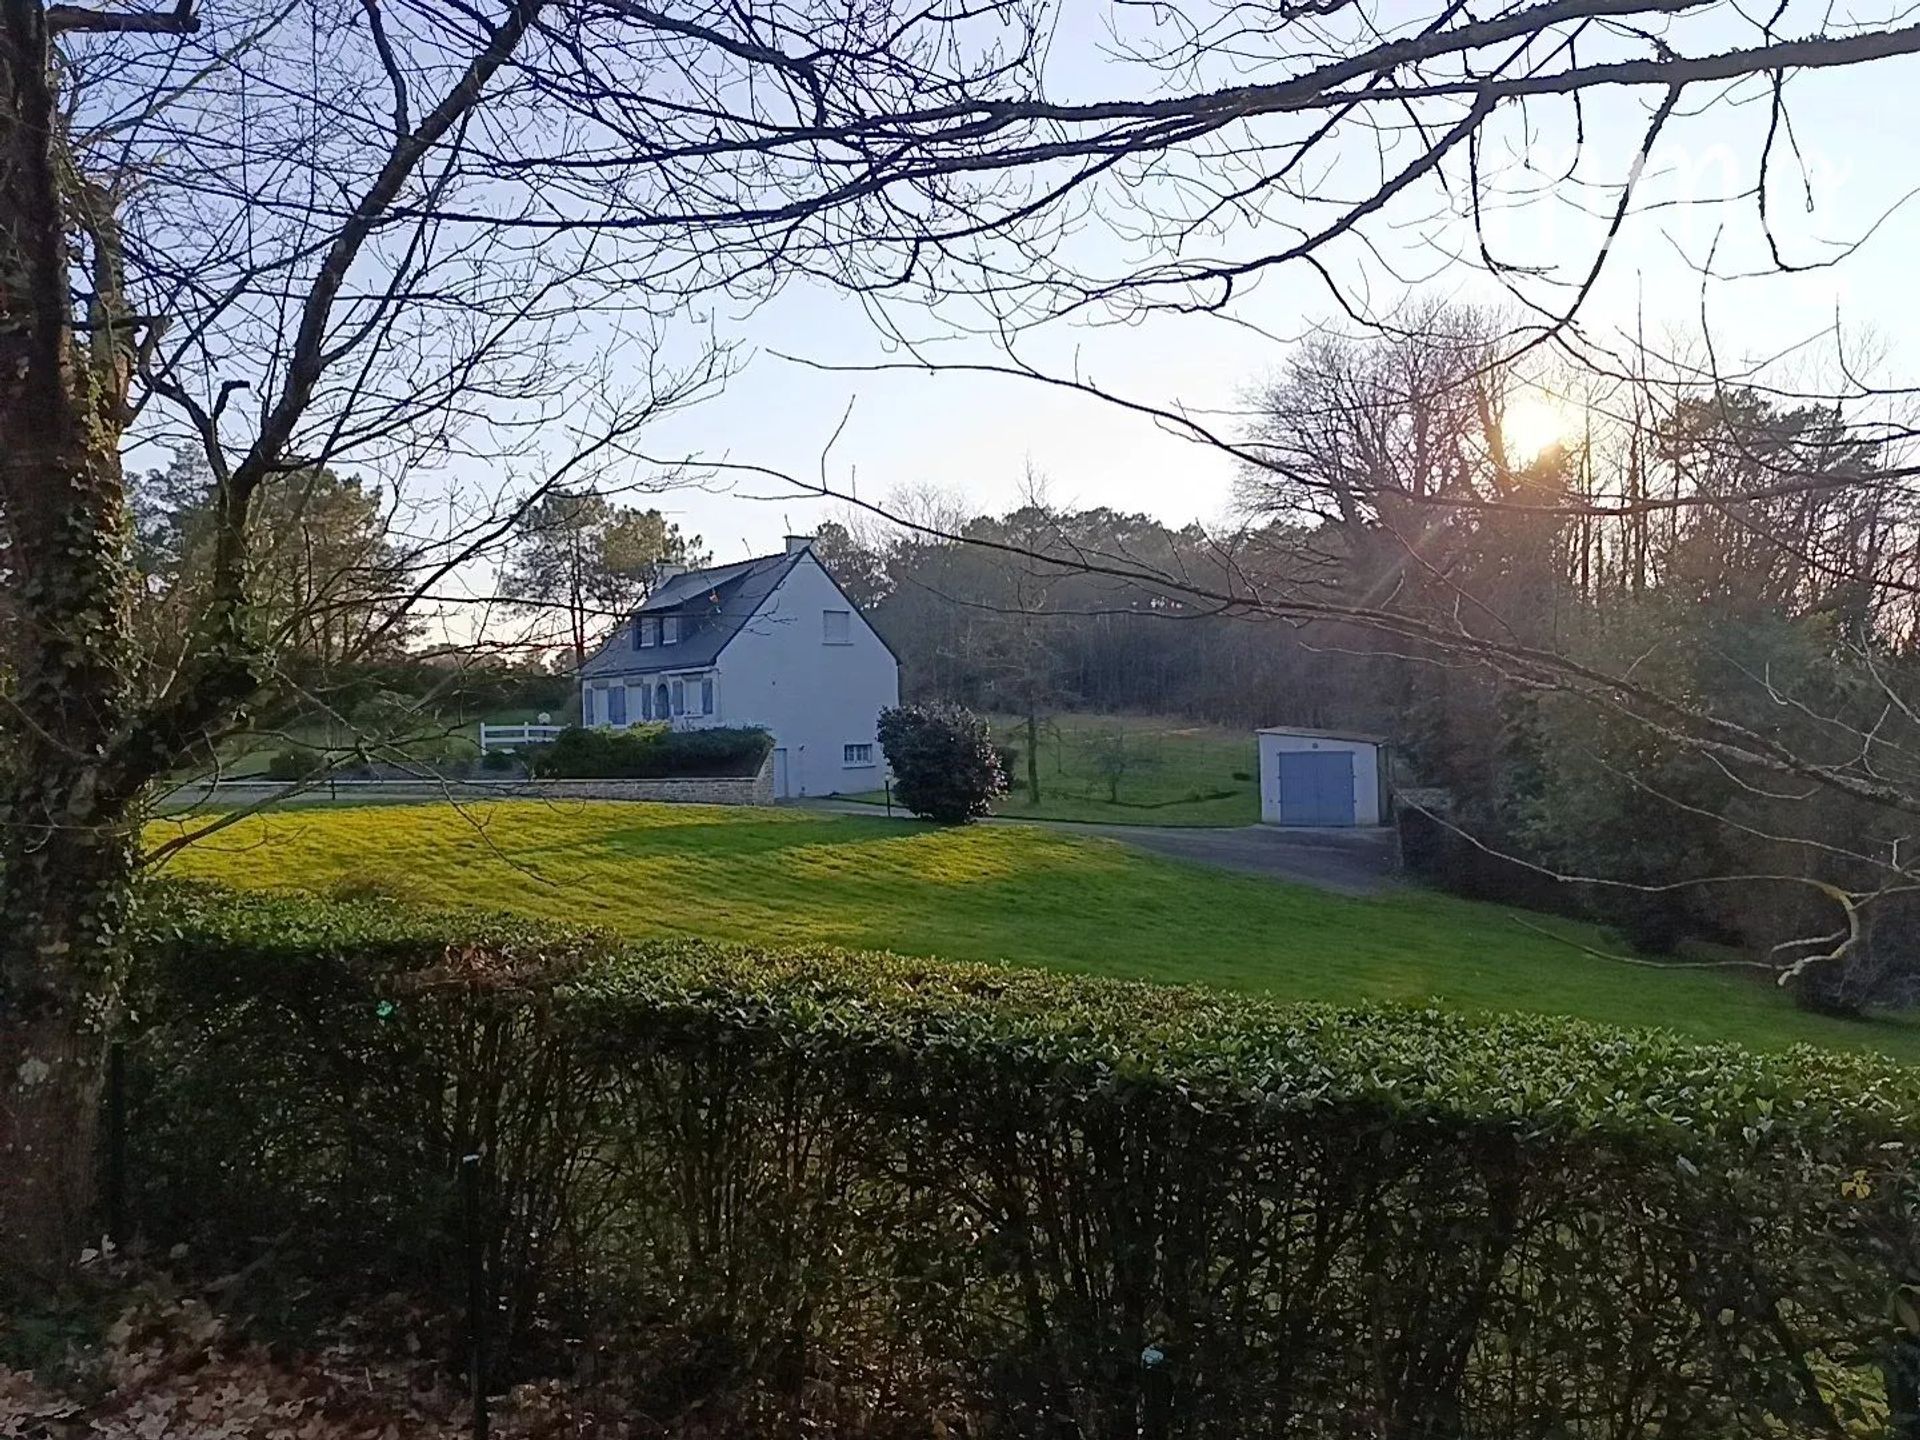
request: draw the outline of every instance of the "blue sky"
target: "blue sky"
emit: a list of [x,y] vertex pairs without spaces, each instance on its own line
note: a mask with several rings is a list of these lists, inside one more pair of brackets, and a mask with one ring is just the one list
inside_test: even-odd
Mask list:
[[[902,487],[934,485],[983,510],[1011,505],[1028,464],[1048,475],[1056,503],[1142,510],[1173,522],[1223,520],[1231,506],[1231,464],[1100,402],[1012,380],[964,375],[826,375],[778,359],[778,351],[841,364],[896,359],[854,301],[818,286],[799,285],[729,327],[748,363],[722,396],[664,423],[647,438],[650,451],[758,464],[812,476],[850,403],[853,410],[826,463],[831,483],[877,500]],[[1583,315],[1596,338],[1642,323],[1652,338],[1697,336],[1706,259],[1730,277],[1765,266],[1765,248],[1752,199],[1725,200],[1752,185],[1769,114],[1763,87],[1751,82],[1731,92],[1694,91],[1653,152],[1636,208]],[[1771,197],[1776,233],[1796,263],[1832,256],[1835,243],[1858,239],[1920,179],[1911,138],[1920,119],[1920,61],[1895,60],[1860,69],[1802,74],[1787,90],[1814,209],[1783,146]],[[1157,404],[1224,409],[1284,359],[1285,341],[1328,319],[1334,308],[1325,287],[1302,267],[1287,267],[1244,293],[1232,316],[1267,333],[1214,317],[1159,318],[1139,326],[1057,324],[1022,339],[1027,360],[1058,373],[1077,369],[1107,387]],[[1624,173],[1657,95],[1617,90],[1588,98],[1584,158],[1571,181],[1541,180],[1572,153],[1572,111],[1564,104],[1506,113],[1489,159],[1503,164],[1516,197],[1495,216],[1496,232],[1511,258],[1548,268],[1531,292],[1553,304],[1590,264],[1602,221],[1577,206],[1603,207]],[[1768,353],[1840,324],[1849,341],[1882,354],[1882,373],[1914,374],[1916,207],[1896,207],[1861,253],[1833,270],[1708,281],[1704,297],[1719,353],[1734,359]],[[1342,284],[1383,309],[1406,289],[1389,271],[1419,279],[1422,292],[1482,302],[1504,298],[1484,273],[1448,259],[1468,238],[1464,222],[1440,213],[1445,199],[1430,185],[1369,228],[1369,248],[1350,243],[1329,253]],[[755,482],[730,491],[676,491],[656,498],[723,559],[775,548],[783,531],[811,528],[836,508]],[[1069,0],[1052,51],[1048,90],[1057,100],[1139,92],[1138,71],[1098,57],[1105,8],[1093,0]],[[1380,162],[1357,136],[1324,175],[1327,196],[1364,189]],[[1089,225],[1072,242],[1088,264],[1111,267],[1127,258],[1121,242]],[[1284,242],[1278,223],[1243,227],[1220,243],[1248,255]],[[1834,356],[1831,340],[1805,351],[1803,371],[1819,372]],[[977,342],[935,347],[952,358],[996,358]],[[916,335],[938,335],[949,316],[906,316]],[[1689,49],[1711,48],[1712,25],[1689,34]],[[1324,224],[1276,210],[1273,221]]]

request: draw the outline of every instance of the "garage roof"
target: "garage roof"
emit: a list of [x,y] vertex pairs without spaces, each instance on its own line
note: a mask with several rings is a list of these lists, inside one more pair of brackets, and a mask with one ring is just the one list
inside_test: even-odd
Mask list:
[[1387,736],[1350,731],[1341,731],[1287,726],[1261,727],[1254,733],[1261,734],[1281,735],[1340,740],[1380,745],[1390,743]]

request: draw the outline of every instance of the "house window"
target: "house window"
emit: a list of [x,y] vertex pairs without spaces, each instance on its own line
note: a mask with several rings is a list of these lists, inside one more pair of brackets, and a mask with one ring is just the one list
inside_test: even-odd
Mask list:
[[681,617],[677,615],[670,615],[662,618],[661,625],[661,643],[667,645],[679,643],[681,636]]
[[649,721],[653,718],[653,694],[651,685],[642,685],[640,689],[640,703],[639,707],[641,719]]
[[582,724],[586,729],[595,726],[594,690],[590,687],[582,689]]
[[676,679],[671,682],[671,709],[673,715],[678,716],[685,714],[685,686],[682,680]]
[[608,711],[607,718],[609,724],[616,727],[625,727],[628,723],[626,686],[618,683],[607,692]]
[[701,678],[700,696],[701,714],[708,715],[715,713],[714,697],[714,682],[711,676]]
[[655,720],[665,720],[669,718],[669,713],[668,687],[663,680],[655,688],[653,715]]
[[846,610],[823,610],[823,644],[851,644],[850,612]]
[[643,648],[651,647],[657,644],[659,640],[660,623],[657,617],[641,617],[638,622],[638,645]]
[[843,745],[843,765],[847,767],[862,767],[874,765],[873,755],[874,747],[871,743],[850,744]]

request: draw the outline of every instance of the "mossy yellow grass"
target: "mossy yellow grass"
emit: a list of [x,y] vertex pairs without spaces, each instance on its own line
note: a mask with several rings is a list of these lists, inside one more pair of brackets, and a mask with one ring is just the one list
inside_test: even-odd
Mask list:
[[[768,945],[825,944],[1273,992],[1281,997],[1342,1002],[1435,1000],[1461,1009],[1542,1011],[1772,1048],[1804,1041],[1920,1058],[1920,1028],[1892,1021],[1845,1022],[1799,1012],[1774,988],[1735,971],[1647,968],[1587,955],[1579,947],[1618,948],[1595,928],[1535,915],[1523,925],[1510,910],[1413,888],[1360,899],[1156,858],[1115,841],[1009,824],[942,829],[910,822],[782,809],[512,801],[469,805],[316,806],[252,816],[180,852],[169,869],[243,886],[319,890],[372,884],[422,903],[475,907],[594,925],[633,935],[684,935]],[[155,839],[174,833],[175,821],[159,820]]]

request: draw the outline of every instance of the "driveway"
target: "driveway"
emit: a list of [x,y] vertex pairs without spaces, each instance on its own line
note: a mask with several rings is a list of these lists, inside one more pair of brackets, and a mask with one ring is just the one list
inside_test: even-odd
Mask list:
[[[1395,849],[1392,829],[1326,829],[1253,826],[1235,828],[1134,826],[993,816],[983,823],[1024,825],[1113,839],[1164,856],[1353,895],[1375,894],[1395,883]],[[873,817],[882,813],[875,805],[833,800],[798,801],[803,807]]]
[[1311,885],[1340,893],[1358,895],[1377,893],[1395,882],[1393,831],[1389,830],[1301,829],[1254,826],[1231,829],[1086,825],[1052,822],[1051,828],[1094,833],[1163,855],[1216,867]]

